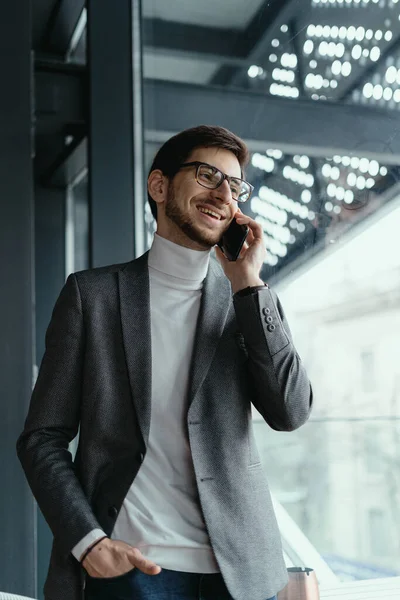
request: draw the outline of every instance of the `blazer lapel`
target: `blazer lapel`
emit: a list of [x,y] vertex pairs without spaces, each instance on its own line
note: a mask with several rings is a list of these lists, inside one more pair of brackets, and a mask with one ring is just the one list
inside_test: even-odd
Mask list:
[[223,331],[230,306],[231,290],[230,283],[221,270],[211,258],[207,276],[204,283],[202,297],[192,358],[189,385],[189,407],[195,398],[206,376],[214,356],[219,339]]
[[123,341],[133,399],[141,431],[145,444],[148,445],[151,411],[151,336],[150,313],[150,294],[148,268],[148,252],[139,258],[129,263],[119,274],[120,309]]

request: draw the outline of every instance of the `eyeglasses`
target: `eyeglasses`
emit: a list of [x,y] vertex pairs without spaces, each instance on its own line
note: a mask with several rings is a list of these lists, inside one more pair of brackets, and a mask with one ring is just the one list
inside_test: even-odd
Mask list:
[[202,186],[209,189],[217,189],[226,179],[230,187],[232,198],[236,201],[241,202],[245,202],[249,199],[254,188],[251,184],[244,180],[239,178],[228,176],[214,166],[201,162],[196,161],[192,162],[184,163],[178,168],[196,166],[196,181]]

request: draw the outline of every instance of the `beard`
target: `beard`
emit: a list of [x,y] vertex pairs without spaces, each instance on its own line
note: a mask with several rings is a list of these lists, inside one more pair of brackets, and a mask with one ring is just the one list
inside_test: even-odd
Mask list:
[[176,201],[175,193],[172,185],[169,184],[167,200],[165,207],[165,216],[176,225],[186,237],[197,243],[202,247],[207,250],[213,247],[219,242],[222,232],[208,231],[195,222],[195,220],[185,213],[180,207]]

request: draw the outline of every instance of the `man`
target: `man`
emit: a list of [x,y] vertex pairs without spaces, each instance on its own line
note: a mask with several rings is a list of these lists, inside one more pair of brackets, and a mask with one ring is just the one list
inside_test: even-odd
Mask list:
[[[70,274],[55,306],[46,337],[46,350],[33,394],[25,428],[18,442],[18,453],[34,495],[55,537],[45,592],[47,600],[107,599],[158,600],[268,600],[286,585],[287,578],[275,516],[252,430],[251,403],[274,430],[290,431],[302,425],[310,415],[311,387],[293,344],[280,302],[259,276],[266,252],[260,225],[239,211],[237,204],[249,198],[252,188],[243,178],[249,152],[242,141],[224,128],[201,126],[177,134],[158,151],[148,178],[149,200],[158,225],[151,251],[131,262]],[[237,261],[230,263],[216,245],[233,219],[249,227],[249,235]],[[80,428],[79,445],[74,463],[67,447]]]

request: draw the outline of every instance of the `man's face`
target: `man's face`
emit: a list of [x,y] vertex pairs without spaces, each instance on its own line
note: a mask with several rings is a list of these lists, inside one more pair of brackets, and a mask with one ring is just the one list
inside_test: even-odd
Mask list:
[[[237,210],[237,202],[232,199],[229,183],[225,180],[216,190],[206,189],[196,182],[196,166],[182,168],[169,184],[168,195],[163,207],[159,207],[157,232],[171,241],[195,250],[207,250],[217,244],[232,220]],[[195,161],[204,162],[216,167],[226,174],[235,177],[241,177],[241,169],[238,161],[234,154],[227,150],[215,148],[200,148],[192,152],[185,162],[191,162]],[[211,210],[218,214],[218,218],[202,211],[206,209]]]

